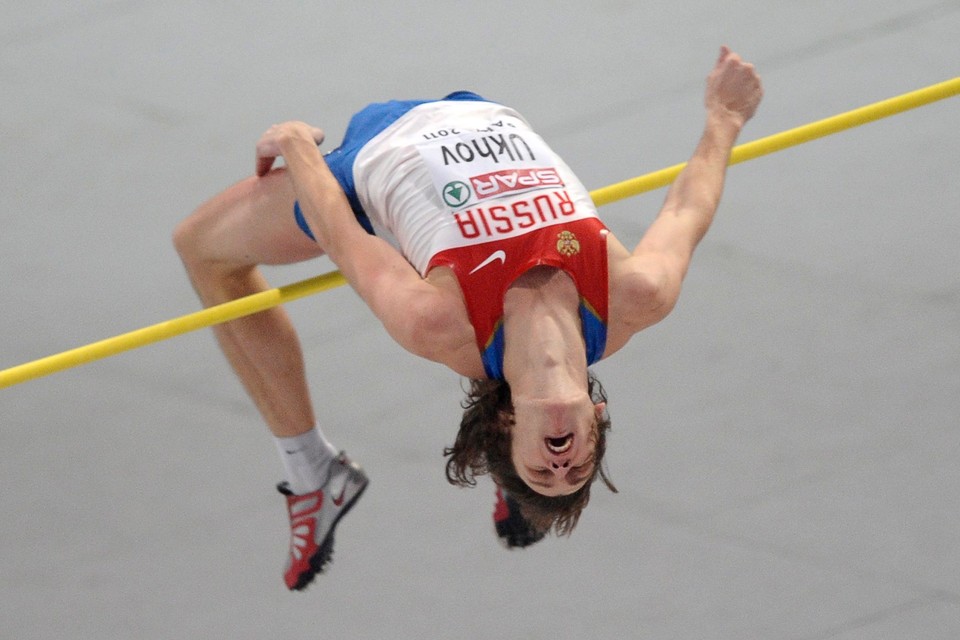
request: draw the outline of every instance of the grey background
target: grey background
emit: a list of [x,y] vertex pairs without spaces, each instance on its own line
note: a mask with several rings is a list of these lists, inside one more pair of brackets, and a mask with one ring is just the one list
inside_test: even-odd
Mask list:
[[[598,487],[574,536],[508,554],[491,533],[492,487],[457,490],[443,480],[441,450],[454,439],[461,390],[456,375],[401,352],[346,287],[293,303],[323,428],[369,470],[372,488],[339,530],[333,567],[306,594],[288,594],[280,579],[288,535],[283,503],[272,487],[281,472],[271,440],[205,331],[0,391],[0,638],[608,638],[943,639],[960,637],[960,334],[958,99],[952,99],[733,168],[717,222],[700,249],[675,314],[596,368],[610,393],[614,430],[607,459],[619,496]],[[301,118],[322,126],[336,143],[352,113],[371,100],[436,96],[464,87],[518,107],[593,189],[686,160],[702,129],[702,82],[723,42],[758,64],[767,98],[741,139],[747,141],[957,76],[960,55],[960,4],[955,0],[678,3],[594,2],[228,3],[101,1],[13,3],[7,0],[0,25],[0,367],[11,366],[199,309],[168,240],[175,224],[208,196],[252,171],[254,141],[272,122]],[[661,191],[605,207],[601,213],[625,244],[635,243],[660,206]],[[268,273],[277,286],[331,269],[323,260]]]

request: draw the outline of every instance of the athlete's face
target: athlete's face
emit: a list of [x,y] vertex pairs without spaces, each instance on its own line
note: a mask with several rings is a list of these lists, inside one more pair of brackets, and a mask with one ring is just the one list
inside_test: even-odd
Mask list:
[[536,492],[549,496],[569,495],[582,487],[593,474],[595,441],[597,420],[604,408],[604,404],[595,405],[585,391],[576,397],[555,401],[514,399],[514,425],[512,431],[512,460],[520,478]]

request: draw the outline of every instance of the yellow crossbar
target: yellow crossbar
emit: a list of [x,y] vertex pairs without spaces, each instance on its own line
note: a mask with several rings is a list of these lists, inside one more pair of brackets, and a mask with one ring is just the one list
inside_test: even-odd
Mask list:
[[[345,280],[339,272],[335,271],[281,287],[266,291],[73,349],[0,371],[0,389],[203,328],[226,322],[345,284]],[[839,132],[956,95],[960,92],[960,77],[952,79],[735,147],[729,164],[736,164]],[[665,186],[673,181],[687,163],[683,163],[592,191],[591,196],[598,207]]]

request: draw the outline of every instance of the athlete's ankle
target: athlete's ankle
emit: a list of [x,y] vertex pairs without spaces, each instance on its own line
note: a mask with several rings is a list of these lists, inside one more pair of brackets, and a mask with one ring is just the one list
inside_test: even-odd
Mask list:
[[329,476],[331,462],[337,458],[338,451],[324,436],[320,428],[315,428],[302,434],[292,437],[274,437],[290,489],[294,494],[301,495],[317,490],[324,484]]

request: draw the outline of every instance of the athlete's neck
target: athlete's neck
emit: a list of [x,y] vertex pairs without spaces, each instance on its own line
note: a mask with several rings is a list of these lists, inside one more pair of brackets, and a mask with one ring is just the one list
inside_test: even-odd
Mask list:
[[511,386],[512,395],[530,398],[546,399],[583,391],[586,378],[586,355],[579,310],[579,295],[572,279],[564,272],[556,268],[537,267],[524,274],[508,290],[504,299],[504,376]]

